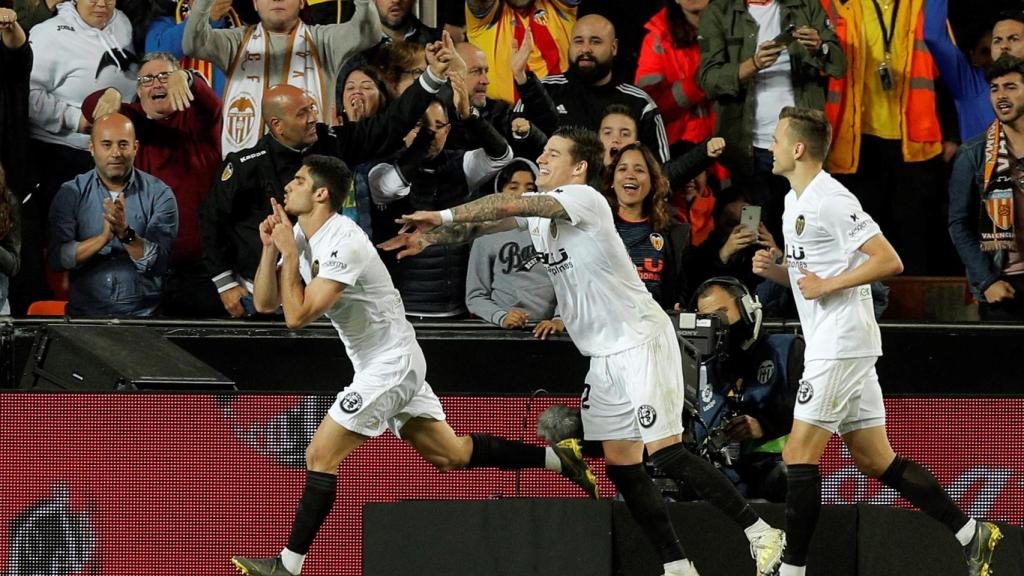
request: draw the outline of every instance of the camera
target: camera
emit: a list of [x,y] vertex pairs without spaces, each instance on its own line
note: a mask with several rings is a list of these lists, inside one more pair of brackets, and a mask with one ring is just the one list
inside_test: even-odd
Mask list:
[[683,349],[691,355],[695,354],[699,356],[698,360],[705,359],[716,355],[726,348],[729,327],[718,314],[702,314],[687,312],[683,312],[678,314],[677,327],[677,335],[684,344]]

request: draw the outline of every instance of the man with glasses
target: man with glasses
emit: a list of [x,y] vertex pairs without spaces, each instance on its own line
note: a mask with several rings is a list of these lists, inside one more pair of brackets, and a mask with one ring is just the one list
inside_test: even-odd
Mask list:
[[[925,5],[924,40],[940,72],[940,76],[954,98],[958,114],[961,141],[965,142],[984,132],[995,119],[989,97],[989,84],[985,77],[985,67],[972,63],[959,47],[954,44],[947,27],[947,20],[949,0],[929,0]],[[1013,10],[1000,13],[995,19],[991,32],[991,59],[996,59],[1005,53],[1017,58],[1024,58],[1024,10]]]
[[[414,210],[440,210],[461,204],[476,197],[478,188],[497,174],[514,157],[507,141],[471,106],[464,81],[452,79],[452,87],[457,96],[458,115],[468,138],[467,150],[451,149],[445,145],[452,126],[445,105],[439,100],[432,103],[417,126],[405,136],[405,147],[390,159],[371,168],[368,173],[369,191],[373,202],[385,213],[374,221],[374,236],[379,242],[391,238],[398,230],[395,219]],[[396,285],[404,300],[407,314],[423,316],[455,316],[465,312],[465,283],[468,267],[470,243],[428,247],[423,257],[400,261],[386,259]]]
[[223,308],[203,265],[199,233],[199,208],[220,166],[221,100],[202,76],[179,68],[177,58],[168,52],[155,52],[144,55],[137,80],[137,101],[124,105],[122,95],[115,87],[95,92],[83,102],[83,115],[91,122],[111,112],[119,111],[134,122],[141,147],[135,163],[139,168],[159,178],[170,186],[177,198],[179,213],[178,235],[165,288],[161,314],[188,317],[209,317],[221,314]]

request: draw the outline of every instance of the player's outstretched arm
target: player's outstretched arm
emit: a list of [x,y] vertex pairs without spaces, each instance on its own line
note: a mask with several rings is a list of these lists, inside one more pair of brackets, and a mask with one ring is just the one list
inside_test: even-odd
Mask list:
[[[378,245],[378,248],[388,251],[398,250],[396,256],[398,260],[418,254],[430,245],[459,243],[469,241],[479,236],[512,230],[518,227],[514,218],[506,218],[501,220],[488,222],[449,224],[438,227],[431,225],[427,228],[430,232],[423,232],[420,228],[415,228],[411,221],[400,229],[398,235]],[[417,212],[409,218],[418,215],[437,215],[437,212]]]

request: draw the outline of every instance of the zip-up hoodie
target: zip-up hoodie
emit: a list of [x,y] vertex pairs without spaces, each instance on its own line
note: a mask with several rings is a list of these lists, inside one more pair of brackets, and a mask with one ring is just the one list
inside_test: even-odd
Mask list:
[[35,57],[30,79],[29,112],[31,124],[30,138],[45,142],[58,144],[84,150],[88,148],[88,135],[77,132],[81,114],[81,105],[85,98],[99,87],[114,87],[130,101],[135,95],[138,64],[127,64],[123,72],[118,64],[135,60],[129,51],[132,39],[132,26],[125,13],[115,9],[111,18],[103,29],[94,28],[83,20],[72,2],[58,4],[56,16],[34,27],[30,39]]

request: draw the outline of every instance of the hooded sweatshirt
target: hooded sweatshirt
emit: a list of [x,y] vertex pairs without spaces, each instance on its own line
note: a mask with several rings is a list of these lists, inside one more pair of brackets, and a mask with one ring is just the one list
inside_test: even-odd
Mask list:
[[83,20],[72,2],[58,4],[56,16],[34,27],[30,39],[34,49],[35,58],[30,78],[29,115],[31,123],[30,138],[83,150],[88,149],[89,135],[77,132],[83,100],[100,86],[116,88],[126,99],[135,96],[138,65],[134,63],[119,66],[118,62],[126,63],[135,59],[129,51],[132,39],[132,25],[124,13],[116,9],[104,29],[93,28]]

